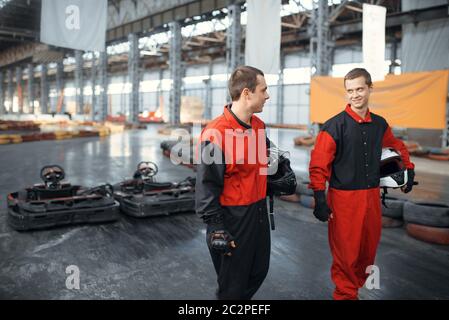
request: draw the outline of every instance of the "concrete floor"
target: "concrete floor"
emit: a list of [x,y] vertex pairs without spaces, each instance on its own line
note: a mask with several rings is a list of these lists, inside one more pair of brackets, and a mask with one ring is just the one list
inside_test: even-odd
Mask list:
[[[129,131],[102,139],[90,138],[56,141],[47,141],[0,146],[0,195],[0,298],[7,299],[213,299],[216,286],[215,277],[212,264],[206,248],[204,223],[192,213],[150,218],[142,220],[124,217],[118,222],[101,225],[75,226],[30,232],[15,232],[6,223],[6,194],[32,184],[39,182],[39,169],[50,162],[62,165],[66,172],[66,179],[74,184],[91,185],[107,182],[114,183],[131,176],[137,163],[142,160],[150,160],[159,164],[159,181],[181,179],[194,174],[189,168],[174,165],[160,153],[159,142],[168,138],[156,134],[157,124],[145,130]],[[333,288],[329,273],[331,261],[327,240],[327,226],[314,218],[311,211],[295,203],[289,203],[277,200],[275,204],[277,229],[272,234],[272,256],[270,272],[254,299],[330,299]],[[361,299],[449,299],[449,247],[428,244],[408,237],[403,229],[384,229],[376,262],[380,269],[380,290],[361,289]],[[408,199],[432,199],[449,203],[449,164],[418,159],[417,174],[420,184]],[[280,130],[279,147],[291,150],[294,169],[305,174],[309,160],[308,149],[293,147],[292,138],[299,133],[291,130]],[[77,265],[80,271],[80,290],[66,289],[66,268],[70,265]]]

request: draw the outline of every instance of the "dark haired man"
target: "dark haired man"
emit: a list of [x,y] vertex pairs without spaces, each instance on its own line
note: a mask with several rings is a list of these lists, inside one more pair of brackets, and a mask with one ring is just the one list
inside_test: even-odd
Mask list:
[[216,118],[202,131],[199,143],[196,189],[196,211],[207,225],[206,239],[217,276],[218,286],[217,295],[218,299],[251,299],[263,282],[268,272],[270,256],[270,230],[266,203],[267,185],[267,175],[262,173],[267,169],[267,157],[265,125],[255,114],[262,112],[265,101],[269,98],[263,72],[250,66],[237,67],[230,77],[228,87],[233,103],[225,106],[223,114]]
[[[331,272],[332,279],[335,284],[334,299],[358,299],[358,291],[364,284],[368,276],[367,267],[373,265],[381,232],[381,214],[379,185],[380,177],[380,163],[382,148],[390,146],[399,152],[407,169],[408,181],[402,190],[406,193],[412,190],[414,178],[414,165],[410,161],[408,152],[403,143],[394,137],[391,129],[385,119],[369,111],[368,107],[370,94],[373,87],[370,74],[364,69],[357,68],[350,71],[343,79],[348,103],[345,110],[327,121],[323,126],[317,138],[309,166],[310,178],[310,188],[314,190],[315,200],[314,216],[321,221],[329,221],[328,232],[333,261]],[[327,200],[325,196],[326,180],[329,184]]]

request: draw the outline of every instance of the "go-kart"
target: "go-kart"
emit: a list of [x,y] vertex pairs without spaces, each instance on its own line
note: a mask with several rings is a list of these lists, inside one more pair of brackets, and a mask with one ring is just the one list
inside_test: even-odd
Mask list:
[[158,171],[157,165],[152,162],[140,162],[132,179],[126,180],[118,184],[114,185],[114,198],[120,202],[120,207],[122,212],[130,216],[137,217],[145,217],[161,215],[167,215],[179,212],[194,211],[195,199],[194,191],[195,185],[195,178],[189,177],[179,182],[156,182],[155,177]]
[[36,185],[8,194],[7,198],[8,212],[8,222],[11,227],[20,231],[24,230],[39,229],[64,225],[86,223],[95,223],[111,221],[116,221],[119,217],[119,203],[113,199],[113,190],[111,185],[105,184],[91,188],[85,188],[62,181],[65,177],[65,173],[62,167],[55,165],[49,165],[41,169],[40,176],[44,183]]

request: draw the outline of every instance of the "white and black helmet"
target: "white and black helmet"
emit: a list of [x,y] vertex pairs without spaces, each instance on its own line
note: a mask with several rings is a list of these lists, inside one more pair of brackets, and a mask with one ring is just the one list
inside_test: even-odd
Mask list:
[[399,188],[407,184],[408,177],[406,168],[399,153],[395,150],[391,148],[383,148],[382,151],[380,166],[380,187],[387,188]]

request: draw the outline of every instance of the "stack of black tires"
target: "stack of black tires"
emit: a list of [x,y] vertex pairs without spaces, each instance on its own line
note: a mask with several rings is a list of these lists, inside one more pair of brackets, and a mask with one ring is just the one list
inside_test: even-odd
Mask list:
[[387,207],[382,207],[383,222],[383,227],[400,227],[404,225],[408,234],[414,238],[431,243],[449,245],[449,206],[442,203],[416,202],[408,201],[392,198],[387,198],[385,202]]
[[406,227],[407,233],[411,236],[424,241],[440,244],[449,245],[449,206],[441,203],[420,203],[406,202],[404,205],[404,219],[407,223]]

